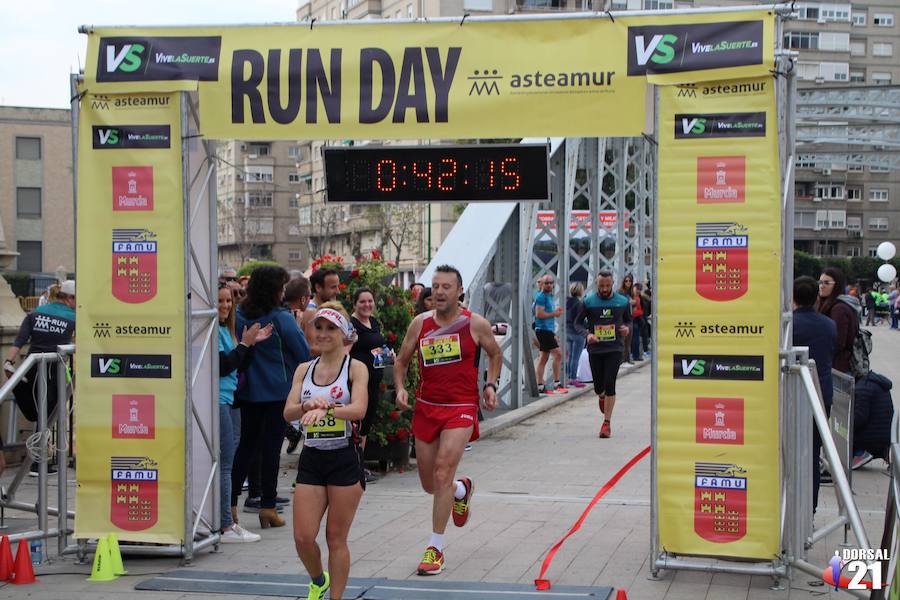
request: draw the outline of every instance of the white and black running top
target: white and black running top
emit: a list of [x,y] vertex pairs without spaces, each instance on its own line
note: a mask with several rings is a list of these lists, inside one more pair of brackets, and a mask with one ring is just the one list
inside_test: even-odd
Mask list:
[[[315,371],[320,360],[320,356],[313,359],[304,377],[301,394],[301,403],[316,398],[324,398],[333,403],[345,405],[351,404],[350,357],[345,355],[339,372],[335,380],[327,384],[321,385],[315,383]],[[352,422],[339,419],[334,419],[332,414],[331,419],[327,418],[323,422],[306,428],[306,432],[304,445],[319,449],[327,450],[347,447],[352,437]],[[343,427],[334,428],[341,423]]]

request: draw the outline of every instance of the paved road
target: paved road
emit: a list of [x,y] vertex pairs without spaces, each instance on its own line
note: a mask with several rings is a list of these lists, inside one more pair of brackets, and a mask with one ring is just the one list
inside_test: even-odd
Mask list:
[[[573,524],[600,486],[634,455],[649,444],[650,368],[638,369],[621,379],[612,439],[597,439],[599,420],[595,396],[585,394],[481,440],[464,456],[461,471],[478,482],[471,521],[465,528],[448,530],[446,551],[447,571],[440,577],[446,580],[529,583],[536,577],[545,552]],[[596,507],[579,532],[569,539],[557,555],[548,576],[558,585],[607,585],[627,589],[630,600],[728,599],[798,599],[830,597],[826,588],[807,585],[812,577],[798,573],[788,589],[773,592],[771,578],[663,571],[659,580],[651,580],[648,568],[650,463],[645,458]],[[419,489],[415,471],[390,474],[367,490],[351,534],[352,577],[412,578],[430,530],[430,501]],[[178,568],[177,560],[126,558],[126,566],[133,575],[110,583],[94,584],[83,581],[89,569],[67,558],[40,569],[42,582],[36,586],[0,588],[0,598],[63,598],[101,600],[123,597],[126,592],[137,598],[212,598],[204,595],[132,591],[135,583],[147,578],[143,575]],[[301,572],[289,527],[262,532],[262,543],[224,546],[219,553],[201,552],[193,563],[197,570],[287,574]],[[880,461],[854,475],[856,498],[871,538],[879,539],[888,479]],[[900,333],[875,327],[873,367],[896,381],[900,381]],[[809,562],[824,566],[840,540],[835,533],[812,549]],[[836,514],[835,499],[824,487],[820,510],[823,520]],[[296,457],[285,456],[281,490],[288,494]],[[252,514],[241,518],[251,530],[260,530]]]

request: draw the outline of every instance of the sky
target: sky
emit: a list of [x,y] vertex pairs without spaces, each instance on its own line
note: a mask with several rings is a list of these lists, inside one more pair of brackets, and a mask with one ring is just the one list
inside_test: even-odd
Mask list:
[[79,25],[186,25],[294,22],[298,0],[153,0],[142,2],[99,0],[2,0],[3,17],[0,21],[0,66],[0,105],[60,108],[69,108],[69,75],[85,65],[86,36],[77,33]]

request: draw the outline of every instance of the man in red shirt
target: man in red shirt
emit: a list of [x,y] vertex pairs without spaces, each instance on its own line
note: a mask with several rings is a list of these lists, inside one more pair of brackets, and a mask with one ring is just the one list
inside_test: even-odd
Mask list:
[[[394,374],[397,407],[404,410],[409,409],[408,394],[404,386],[409,363],[416,353],[419,366],[420,382],[416,395],[412,428],[416,443],[416,457],[421,484],[426,492],[433,495],[433,533],[417,571],[419,575],[436,575],[444,569],[443,536],[452,511],[455,525],[462,527],[467,521],[474,484],[469,477],[456,478],[456,471],[467,443],[478,438],[478,402],[482,398],[484,409],[493,410],[497,405],[496,386],[502,363],[502,352],[494,337],[489,323],[484,317],[462,308],[458,302],[463,290],[461,274],[454,267],[443,265],[436,268],[432,282],[432,297],[435,309],[416,316],[410,325],[395,361]],[[479,356],[481,348],[488,354],[488,378],[480,391],[478,385]]]

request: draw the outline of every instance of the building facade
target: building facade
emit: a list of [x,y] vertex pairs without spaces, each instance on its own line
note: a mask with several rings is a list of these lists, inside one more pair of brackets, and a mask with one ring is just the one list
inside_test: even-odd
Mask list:
[[70,273],[75,270],[74,216],[71,123],[70,111],[63,109],[12,107],[0,107],[0,222],[7,251],[19,253],[11,262],[9,270],[34,274],[39,273],[54,274],[59,271]]
[[298,222],[299,208],[303,199],[310,197],[311,183],[311,167],[308,144],[282,141],[268,142],[259,141],[249,142],[232,141],[219,142],[217,146],[217,187],[218,251],[220,268],[239,267],[250,259],[274,260],[289,269],[305,269],[309,264],[309,246]]

